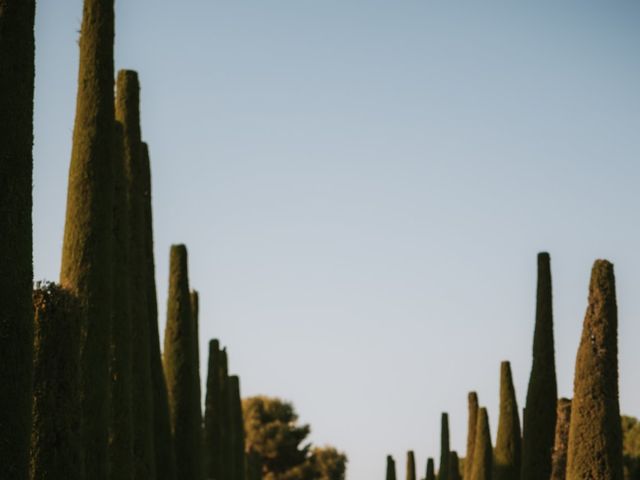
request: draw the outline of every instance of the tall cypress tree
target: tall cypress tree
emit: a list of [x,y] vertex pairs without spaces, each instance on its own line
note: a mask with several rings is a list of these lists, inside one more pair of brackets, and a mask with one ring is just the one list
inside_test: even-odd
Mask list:
[[449,470],[450,480],[462,480],[460,469],[460,463],[458,455],[456,451],[451,451],[450,454]]
[[426,475],[425,480],[436,480],[434,461],[434,459],[432,458],[428,458],[427,462]]
[[131,361],[131,308],[129,292],[130,287],[129,268],[129,215],[127,185],[125,170],[123,129],[121,122],[116,122],[114,133],[113,165],[114,171],[113,222],[113,298],[111,346],[110,357],[111,403],[109,437],[110,478],[114,480],[128,480],[133,478],[132,408]]
[[228,397],[228,390],[229,386],[228,377],[228,358],[226,348],[220,350],[220,361],[221,393],[221,426],[222,430],[221,435],[222,442],[221,446],[222,458],[221,467],[222,473],[220,478],[224,480],[231,480],[233,475],[232,460],[233,452],[230,416]]
[[219,346],[219,340],[210,340],[209,347],[208,368],[205,411],[204,450],[206,478],[223,479],[223,466],[222,443],[223,419],[222,415],[223,409],[223,382],[227,381],[222,375],[222,355]]
[[501,365],[500,378],[500,413],[494,453],[494,480],[518,480],[520,473],[521,451],[521,435],[519,419],[519,411],[512,379],[511,369],[509,361],[503,361]]
[[449,436],[448,413],[442,413],[441,422],[441,450],[440,465],[438,473],[438,480],[449,480],[449,459],[450,455],[449,440]]
[[169,289],[167,304],[167,319],[164,342],[164,365],[167,383],[172,429],[175,445],[177,479],[201,479],[201,460],[198,456],[200,439],[200,426],[194,407],[194,398],[197,394],[193,380],[195,367],[194,363],[193,326],[190,302],[187,260],[187,251],[185,245],[175,245],[171,247]]
[[485,407],[479,409],[476,431],[476,437],[473,461],[471,471],[470,480],[492,480],[492,449],[490,431],[487,411]]
[[574,382],[574,391],[569,436],[566,480],[575,480],[591,478],[601,480],[623,480],[622,457],[622,436],[618,397],[618,359],[617,332],[618,324],[614,272],[613,265],[605,260],[596,260],[592,269],[589,291],[589,301],[583,325],[582,335],[576,359]]
[[113,82],[114,0],[85,0],[79,41],[80,53],[76,110],[68,185],[66,216],[61,266],[60,284],[78,296],[81,312],[81,369],[80,388],[86,477],[95,480],[106,480],[108,473],[109,386],[109,357],[112,299],[112,240],[113,158],[112,154],[114,119]]
[[167,387],[162,364],[158,323],[157,296],[155,277],[155,264],[153,248],[153,223],[151,197],[151,175],[149,151],[147,143],[142,143],[142,173],[144,201],[144,257],[146,273],[145,279],[146,285],[147,313],[149,333],[150,368],[152,394],[154,443],[156,474],[157,480],[176,480],[175,454],[170,421]]
[[533,362],[529,382],[524,417],[521,480],[536,480],[549,478],[551,471],[551,454],[553,446],[556,417],[557,386],[556,382],[553,325],[551,269],[549,253],[538,253],[538,271],[536,313],[533,347]]
[[386,472],[386,480],[396,480],[396,474],[395,463],[391,455],[387,455]]
[[413,451],[407,451],[406,468],[406,480],[416,480],[415,455]]
[[237,376],[228,376],[228,384],[227,393],[230,433],[230,440],[232,453],[230,458],[231,460],[231,480],[245,480],[245,474],[244,424],[239,379]]
[[566,475],[567,451],[571,412],[571,400],[564,398],[559,398],[557,406],[557,417],[555,439],[554,448],[552,458],[552,469],[551,480],[565,480]]
[[199,436],[201,440],[199,443],[199,451],[198,455],[202,462],[202,471],[204,475],[204,471],[205,465],[203,457],[203,435],[202,396],[201,387],[200,364],[199,339],[199,295],[196,290],[192,290],[190,294],[191,311],[193,322],[193,333],[194,337],[193,341],[194,349],[194,366],[195,364],[194,378],[196,393],[194,400],[194,406],[200,426],[200,431]]
[[148,313],[145,252],[144,200],[144,186],[139,101],[140,89],[137,72],[129,70],[120,70],[117,77],[116,118],[123,124],[124,152],[124,160],[127,183],[129,222],[129,235],[131,307],[132,377],[133,413],[133,470],[135,479],[144,480],[155,477],[155,462],[153,420],[153,408],[151,392],[151,380],[149,326]]
[[83,463],[83,452],[80,434],[79,392],[80,322],[79,308],[77,300],[72,294],[54,284],[47,284],[36,289],[32,295],[35,309],[34,368],[33,426],[31,438],[31,474],[22,478],[34,480],[62,479],[71,480],[84,480]]
[[0,130],[3,134],[0,144],[0,262],[0,362],[0,429],[2,437],[0,444],[0,478],[10,480],[27,478],[29,466],[29,441],[31,430],[33,321],[32,286],[33,277],[32,256],[32,209],[34,54],[34,26],[35,0],[0,0]]
[[466,457],[464,463],[464,473],[467,478],[470,474],[473,461],[475,442],[477,419],[479,407],[477,393],[475,392],[469,392],[468,397],[468,425],[467,438]]

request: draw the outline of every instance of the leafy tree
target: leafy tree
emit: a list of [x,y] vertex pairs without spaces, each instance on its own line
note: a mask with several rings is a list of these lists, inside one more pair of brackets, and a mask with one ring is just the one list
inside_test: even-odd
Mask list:
[[623,450],[624,476],[625,480],[640,480],[640,421],[636,418],[628,416],[622,416],[621,419],[623,438]]

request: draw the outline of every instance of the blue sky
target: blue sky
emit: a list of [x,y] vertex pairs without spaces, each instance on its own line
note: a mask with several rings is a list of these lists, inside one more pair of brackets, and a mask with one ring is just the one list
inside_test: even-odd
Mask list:
[[[208,338],[219,338],[230,350],[231,370],[241,376],[243,394],[269,394],[293,401],[317,444],[332,443],[350,455],[348,479],[382,478],[386,453],[393,454],[403,476],[405,450],[415,449],[421,474],[428,455],[438,457],[440,411],[449,411],[453,446],[464,456],[467,391],[477,389],[481,404],[488,406],[494,438],[497,419],[499,361],[511,359],[520,407],[526,395],[534,314],[536,253],[545,249],[552,254],[559,393],[571,396],[574,361],[585,307],[590,269],[594,258],[608,258],[616,264],[620,318],[621,410],[640,417],[640,384],[637,372],[640,306],[639,157],[640,99],[640,4],[634,1],[486,2],[288,0],[200,1],[137,0],[117,3],[116,67],[137,69],[142,83],[142,130],[152,156],[156,259],[161,332],[164,328],[169,245],[183,242],[189,247],[191,283],[201,292],[201,353],[204,366]],[[58,279],[77,77],[77,35],[82,11],[80,0],[38,4],[35,126],[34,221],[36,278]]]

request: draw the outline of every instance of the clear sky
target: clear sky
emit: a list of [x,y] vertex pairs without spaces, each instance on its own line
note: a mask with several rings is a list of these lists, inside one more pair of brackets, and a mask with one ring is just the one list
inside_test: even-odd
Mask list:
[[[467,391],[475,389],[489,410],[494,439],[497,420],[499,361],[511,359],[520,408],[526,396],[534,316],[537,251],[548,250],[552,258],[559,394],[571,396],[573,369],[593,259],[604,257],[616,263],[620,319],[621,410],[640,417],[640,221],[640,54],[640,4],[636,1],[453,2],[421,0],[279,0],[205,1],[138,0],[117,2],[116,67],[138,69],[142,84],[142,130],[152,155],[156,258],[162,332],[164,327],[169,245],[183,242],[189,247],[191,284],[201,292],[201,363],[206,366],[207,340],[215,336],[229,347],[231,370],[241,376],[243,395],[269,394],[293,401],[317,444],[331,443],[349,454],[348,480],[383,479],[386,453],[394,454],[402,477],[406,450],[415,449],[421,475],[428,455],[438,457],[440,412],[450,413],[453,446],[464,456]],[[38,2],[35,131],[34,221],[36,278],[58,279],[76,88],[81,0]]]

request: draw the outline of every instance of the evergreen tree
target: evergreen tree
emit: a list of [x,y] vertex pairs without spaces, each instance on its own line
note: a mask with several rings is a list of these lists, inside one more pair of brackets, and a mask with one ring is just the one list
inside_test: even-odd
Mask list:
[[223,385],[226,380],[226,372],[222,372],[222,352],[220,351],[218,339],[209,341],[209,354],[205,410],[204,445],[205,467],[205,471],[207,478],[218,479],[223,479],[223,458],[222,453],[223,433]]
[[151,389],[151,370],[148,309],[147,294],[145,250],[145,230],[144,218],[145,202],[139,102],[140,87],[137,72],[129,70],[120,70],[117,77],[116,118],[123,124],[124,161],[127,184],[129,223],[129,266],[131,297],[132,383],[133,409],[133,471],[135,480],[144,480],[155,477],[155,462],[153,420],[153,409]]
[[82,459],[83,455],[80,433],[79,393],[80,319],[77,299],[70,293],[54,284],[46,284],[36,289],[33,294],[33,301],[35,309],[34,368],[33,425],[31,437],[31,472],[29,478],[33,480],[63,479],[68,480],[83,480],[84,476]]
[[433,458],[428,458],[427,462],[426,475],[425,480],[436,480],[435,471],[434,461]]
[[109,409],[109,363],[112,299],[112,240],[113,158],[112,154],[114,119],[113,82],[114,0],[84,0],[83,13],[79,42],[80,54],[76,110],[68,185],[66,216],[61,266],[60,284],[78,297],[81,311],[80,380],[81,410],[84,414],[82,428],[86,478],[93,480],[106,480],[108,476],[108,433],[110,420]]
[[31,432],[33,322],[32,285],[33,277],[32,254],[32,209],[34,54],[34,26],[35,0],[0,0],[0,129],[2,136],[0,143],[0,256],[0,362],[0,429],[2,436],[0,447],[0,478],[10,480],[27,479],[29,467],[29,440]]
[[521,449],[521,438],[519,418],[519,413],[512,378],[510,365],[509,361],[503,361],[501,365],[500,386],[500,413],[494,453],[494,471],[493,480],[518,480],[520,473]]
[[171,429],[166,382],[163,369],[158,326],[157,295],[155,279],[155,265],[153,249],[153,224],[151,200],[151,171],[148,145],[142,142],[142,174],[144,201],[144,252],[147,311],[149,334],[150,366],[153,412],[153,423],[156,476],[157,480],[176,480],[175,454]]
[[440,467],[438,473],[438,480],[449,480],[449,462],[450,458],[449,439],[448,413],[442,413],[441,422],[441,448]]
[[109,437],[109,456],[110,468],[109,477],[113,480],[132,479],[133,463],[132,424],[132,392],[131,377],[132,373],[131,360],[131,309],[129,293],[130,284],[129,280],[129,219],[127,185],[124,158],[124,144],[122,123],[116,121],[114,132],[113,162],[114,184],[113,211],[113,289],[112,330],[110,357],[111,403]]
[[449,470],[450,480],[462,480],[462,477],[460,473],[460,463],[458,455],[456,451],[451,451],[450,454]]
[[470,480],[492,480],[492,449],[490,433],[487,410],[484,407],[479,409],[478,417],[478,421],[476,429],[476,437],[473,461],[471,471]]
[[477,393],[475,392],[469,392],[468,397],[468,420],[467,443],[466,456],[464,464],[465,476],[467,479],[471,472],[471,466],[473,462],[474,451],[477,421],[478,411],[479,407]]
[[414,451],[408,451],[407,453],[406,472],[406,480],[416,480],[415,455],[414,457]]
[[194,378],[196,393],[194,400],[194,407],[200,426],[200,431],[199,435],[200,439],[198,456],[202,461],[202,471],[204,475],[205,462],[203,456],[203,452],[204,446],[203,442],[204,434],[202,408],[202,395],[201,388],[200,365],[199,340],[199,295],[196,290],[192,290],[190,294],[191,311],[193,322],[193,333],[194,337],[193,341],[194,349],[194,366],[195,364]]
[[551,454],[553,446],[556,417],[557,386],[556,382],[553,325],[552,302],[552,289],[549,253],[538,254],[538,272],[536,314],[533,347],[533,362],[528,387],[524,419],[521,480],[537,480],[549,478],[551,471]]
[[395,463],[391,455],[387,455],[386,474],[386,480],[396,480],[396,476]]
[[167,382],[172,431],[175,439],[176,470],[178,479],[201,479],[201,460],[198,456],[200,438],[200,425],[194,407],[194,398],[197,394],[193,380],[195,367],[194,363],[193,326],[190,303],[187,261],[187,251],[185,245],[173,245],[170,254],[170,267],[169,290],[167,305],[167,319],[164,343],[164,365]]
[[591,478],[602,480],[623,480],[622,457],[622,444],[621,421],[618,400],[618,381],[617,312],[614,271],[612,264],[605,260],[596,260],[593,266],[589,290],[589,302],[584,321],[582,335],[576,360],[567,460],[567,480],[579,480]]
[[557,406],[557,417],[555,439],[554,448],[552,458],[552,469],[551,480],[565,480],[566,474],[567,452],[571,411],[571,400],[564,398],[559,398]]
[[227,391],[228,410],[231,451],[231,480],[244,480],[245,468],[245,445],[244,424],[239,379],[237,376],[228,376]]

